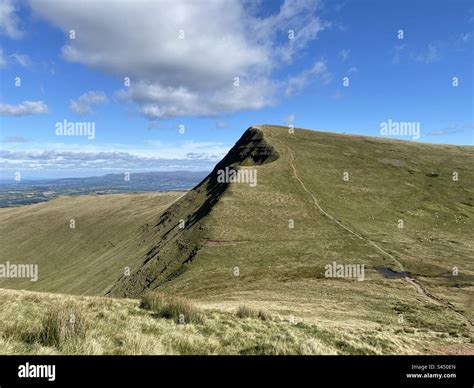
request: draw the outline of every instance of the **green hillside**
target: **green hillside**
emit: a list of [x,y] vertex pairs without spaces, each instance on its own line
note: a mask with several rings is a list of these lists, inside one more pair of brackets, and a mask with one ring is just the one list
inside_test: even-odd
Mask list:
[[[172,206],[162,217],[155,231],[164,236],[158,249],[147,256],[133,275],[120,280],[109,294],[119,296],[138,296],[144,289],[157,287],[207,302],[214,306],[224,307],[243,302],[291,311],[295,309],[307,319],[326,319],[339,322],[347,321],[347,315],[355,319],[390,322],[401,312],[433,307],[455,320],[466,321],[456,310],[472,321],[474,272],[472,243],[474,191],[474,148],[426,144],[318,132],[298,129],[292,135],[286,127],[263,126],[258,129],[249,129],[203,183]],[[251,166],[257,170],[258,182],[255,188],[245,184],[222,185],[216,182],[216,172],[226,166]],[[325,264],[333,263],[360,263],[366,266],[366,281],[360,282],[351,279],[325,278]],[[384,278],[375,268],[389,268],[395,271],[408,271],[411,281]],[[186,219],[186,228],[179,229],[179,219]],[[239,267],[240,276],[234,276],[234,267]],[[453,277],[453,266],[459,269],[458,275]],[[457,172],[459,180],[452,180],[453,172]],[[289,228],[289,220],[294,220],[294,229]],[[348,181],[343,179],[345,171],[350,175]],[[399,220],[403,220],[403,228],[399,228]]]
[[[389,337],[398,331],[406,334],[391,338],[396,344],[407,340],[407,352],[433,352],[448,335],[457,347],[449,351],[474,352],[471,339],[474,316],[473,208],[474,204],[474,148],[409,142],[296,129],[291,134],[287,127],[261,126],[250,128],[202,183],[177,200],[178,195],[138,196],[111,196],[99,203],[98,198],[80,199],[62,198],[45,204],[0,210],[2,261],[39,260],[41,278],[36,284],[1,280],[0,287],[136,298],[149,289],[158,289],[168,294],[185,296],[204,308],[231,312],[243,304],[275,314],[284,319],[311,324],[333,333],[347,333],[361,341],[375,330],[386,330]],[[325,266],[331,263],[365,265],[365,279],[325,277]],[[218,182],[218,172],[226,168],[241,169],[249,168],[257,172],[257,184]],[[81,237],[70,233],[67,222],[77,208],[82,210]],[[419,345],[409,341],[410,332],[421,336]],[[122,271],[125,265],[131,268],[130,276]],[[395,345],[386,352],[399,352]]]
[[[142,256],[147,250],[148,233],[157,215],[173,201],[180,197],[183,193],[164,193],[93,195],[62,197],[43,203],[13,208],[0,208],[0,263],[38,264],[38,280],[34,282],[25,278],[0,278],[0,287],[77,294],[103,295],[129,263],[131,257]],[[75,228],[70,228],[73,219]]]

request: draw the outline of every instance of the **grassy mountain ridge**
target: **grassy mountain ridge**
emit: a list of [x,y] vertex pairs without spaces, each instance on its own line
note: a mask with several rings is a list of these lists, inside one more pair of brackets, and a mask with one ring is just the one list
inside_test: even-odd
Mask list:
[[[257,167],[259,184],[254,188],[240,184],[231,184],[200,226],[206,231],[192,264],[185,267],[178,277],[161,285],[161,289],[201,300],[212,306],[222,308],[234,307],[243,301],[257,307],[264,306],[289,313],[296,311],[305,319],[350,322],[354,320],[384,322],[391,325],[402,313],[409,316],[431,304],[430,297],[419,292],[420,287],[442,303],[433,305],[443,322],[454,321],[460,330],[469,330],[468,321],[473,319],[473,273],[472,260],[473,148],[426,144],[299,130],[290,135],[286,127],[262,126],[260,130],[265,138],[279,154],[279,159]],[[367,268],[367,280],[360,283],[347,279],[328,279],[324,277],[324,266],[334,261],[341,263],[364,263]],[[317,196],[322,207],[336,219],[378,245],[392,257],[383,254],[366,241],[353,236],[315,208],[310,197],[298,184],[292,170],[288,147],[293,150],[296,168],[309,190]],[[398,261],[418,284],[385,278],[377,268],[399,269],[391,257]],[[426,319],[410,318],[422,327],[431,314],[424,314]],[[240,277],[233,276],[234,267],[239,267]],[[458,276],[452,276],[453,267],[460,269]],[[288,227],[289,220],[295,221],[294,230]],[[451,178],[456,171],[460,178],[457,182]],[[344,172],[349,173],[349,181],[342,180]],[[404,228],[397,227],[402,219]]]
[[229,187],[231,183],[218,183],[217,178],[217,172],[227,167],[233,169],[239,166],[254,166],[272,162],[278,158],[278,154],[265,140],[261,131],[250,127],[223,159],[219,162],[211,173],[197,186],[174,204],[161,215],[159,223],[155,227],[157,234],[163,236],[160,242],[149,251],[142,265],[130,276],[123,276],[107,295],[114,296],[137,296],[148,288],[154,288],[178,276],[184,270],[184,266],[192,261],[201,246],[205,233],[205,228],[200,221],[208,215],[214,206]]
[[[411,331],[421,334],[423,345],[414,345],[406,352],[416,352],[415,347],[422,346],[425,351],[449,338],[455,340],[462,352],[473,352],[471,333],[474,316],[474,275],[472,235],[474,212],[474,147],[437,145],[296,129],[291,134],[286,127],[264,125],[250,128],[204,181],[173,203],[154,207],[144,199],[142,204],[130,202],[136,211],[145,206],[149,217],[140,239],[140,251],[135,248],[137,238],[130,234],[126,225],[117,226],[116,233],[124,241],[132,241],[132,247],[120,261],[120,266],[130,266],[132,275],[126,277],[118,265],[103,282],[99,272],[94,279],[95,287],[72,286],[81,282],[74,267],[69,267],[68,281],[50,291],[137,297],[147,290],[156,288],[168,294],[186,296],[204,308],[233,311],[242,304],[300,322],[310,323],[331,332],[357,333],[360,341],[379,327],[387,328],[391,334],[401,330],[404,334],[394,337],[394,342],[409,341]],[[225,167],[255,169],[259,181],[255,187],[242,183],[218,183],[216,173]],[[325,277],[325,266],[333,263],[365,265],[365,280]],[[24,247],[6,238],[2,241],[9,251],[21,252]],[[0,286],[20,288],[17,284],[1,280]],[[408,276],[388,277],[390,271],[403,272]],[[42,244],[36,241],[38,247],[48,246],[47,233]],[[137,217],[137,228],[144,228],[144,222]],[[4,209],[0,216],[5,218],[11,209]],[[13,234],[18,236],[22,229],[21,224]],[[11,222],[3,218],[6,231]],[[34,226],[36,219],[33,214],[30,221]],[[100,204],[105,211],[107,202]],[[101,232],[95,227],[90,232]],[[28,289],[41,289],[34,285]]]

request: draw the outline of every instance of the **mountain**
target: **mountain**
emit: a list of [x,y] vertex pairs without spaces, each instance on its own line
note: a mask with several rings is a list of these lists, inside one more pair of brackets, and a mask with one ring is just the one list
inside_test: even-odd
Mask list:
[[[425,349],[456,344],[469,347],[474,316],[473,296],[474,272],[472,236],[474,212],[474,147],[438,145],[297,129],[293,133],[286,127],[264,125],[250,127],[203,181],[184,195],[154,197],[127,195],[113,203],[114,196],[59,198],[46,203],[12,209],[0,209],[2,256],[0,262],[39,261],[40,278],[37,282],[0,280],[0,287],[107,296],[137,298],[150,288],[184,296],[204,307],[228,311],[242,304],[313,324],[331,332],[350,333],[354,346],[375,330],[380,331],[378,347],[387,346],[382,352],[400,352],[413,352],[419,344],[411,332],[421,336]],[[78,235],[68,229],[68,219],[75,214],[84,223]],[[241,180],[232,178],[232,171],[240,171]],[[115,251],[110,242],[121,245]]]

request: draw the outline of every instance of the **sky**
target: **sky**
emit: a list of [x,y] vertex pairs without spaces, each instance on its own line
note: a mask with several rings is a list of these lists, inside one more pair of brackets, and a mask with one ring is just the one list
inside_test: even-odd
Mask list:
[[19,171],[23,179],[75,177],[139,171],[211,170],[251,124],[272,124],[342,133],[387,137],[404,140],[473,146],[473,45],[474,7],[470,1],[386,0],[368,1],[278,0],[100,1],[46,0],[24,1],[0,0],[0,134],[1,142],[0,157],[1,179],[11,179]]

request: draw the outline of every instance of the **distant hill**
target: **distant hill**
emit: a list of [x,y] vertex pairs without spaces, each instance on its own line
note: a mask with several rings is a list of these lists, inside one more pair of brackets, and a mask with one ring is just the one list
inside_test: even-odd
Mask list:
[[[368,333],[379,332],[371,341],[385,353],[396,352],[449,352],[474,348],[470,341],[474,316],[474,273],[472,233],[474,229],[474,147],[437,145],[296,129],[293,134],[285,127],[263,125],[249,128],[225,157],[201,183],[168,206],[165,200],[154,207],[144,194],[139,201],[127,196],[126,203],[107,201],[83,200],[81,216],[85,224],[78,234],[67,229],[68,220],[76,207],[70,198],[61,198],[48,203],[15,209],[0,209],[2,259],[14,262],[42,260],[38,283],[0,280],[0,287],[20,288],[135,298],[150,289],[186,296],[203,306],[231,310],[242,304],[275,312],[292,320],[310,322],[329,331],[353,334],[355,347]],[[365,266],[363,278],[327,274],[329,269],[338,267]],[[103,263],[95,249],[86,250],[89,241],[100,244],[114,271]],[[128,251],[117,260],[107,245],[109,239]],[[229,170],[246,171],[241,181],[229,181]],[[389,340],[398,330],[401,335],[397,350]],[[256,184],[244,179],[256,173]],[[47,266],[48,257],[54,257],[54,265]],[[138,216],[142,206],[148,218]],[[105,223],[96,223],[104,217],[111,218]],[[133,217],[133,228],[126,218]],[[132,270],[124,274],[123,266]],[[61,204],[61,211],[53,210]]]
[[4,181],[0,184],[0,207],[7,207],[44,202],[61,195],[105,194],[135,192],[149,192],[178,191],[189,190],[200,182],[209,173],[205,171],[172,171],[170,172],[156,172],[130,173],[128,177],[124,174],[110,174],[92,177],[29,181],[20,182]]

